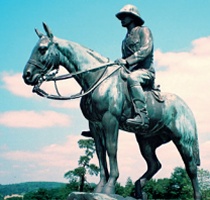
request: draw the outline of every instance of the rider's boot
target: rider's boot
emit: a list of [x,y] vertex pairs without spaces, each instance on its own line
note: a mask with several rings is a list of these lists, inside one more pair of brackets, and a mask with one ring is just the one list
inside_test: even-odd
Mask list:
[[92,133],[89,131],[82,131],[81,135],[85,137],[88,137],[93,138]]
[[129,89],[130,96],[133,103],[136,116],[134,118],[128,119],[126,121],[128,125],[133,126],[140,127],[140,128],[143,132],[147,132],[149,127],[149,122],[148,111],[147,113],[145,98],[141,85],[140,84],[138,85],[130,86]]

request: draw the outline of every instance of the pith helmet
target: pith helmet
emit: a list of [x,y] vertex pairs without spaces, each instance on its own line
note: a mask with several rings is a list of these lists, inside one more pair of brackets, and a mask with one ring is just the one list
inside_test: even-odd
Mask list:
[[125,5],[116,15],[116,16],[120,21],[125,15],[129,15],[135,18],[136,21],[140,26],[144,24],[144,20],[140,17],[140,14],[136,6],[129,4],[127,5]]

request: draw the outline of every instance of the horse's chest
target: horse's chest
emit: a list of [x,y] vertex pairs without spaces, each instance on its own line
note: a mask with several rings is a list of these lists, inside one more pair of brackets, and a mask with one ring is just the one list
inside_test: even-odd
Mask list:
[[92,116],[93,118],[93,111],[92,102],[92,98],[89,97],[89,95],[87,95],[81,99],[80,106],[83,114],[85,118],[89,120],[91,117]]
[[103,114],[103,108],[104,106],[103,101],[94,101],[93,97],[91,96],[93,95],[87,95],[81,99],[81,101],[80,106],[82,111],[85,118],[91,121],[96,121],[100,120]]
[[108,112],[112,115],[116,117],[120,116],[122,112],[123,96],[122,92],[120,93],[118,88],[117,87],[113,87],[108,89],[104,87],[103,88],[103,84],[92,93],[83,97],[80,104],[83,114],[84,115],[86,119],[93,121],[101,121],[103,117],[104,114]]

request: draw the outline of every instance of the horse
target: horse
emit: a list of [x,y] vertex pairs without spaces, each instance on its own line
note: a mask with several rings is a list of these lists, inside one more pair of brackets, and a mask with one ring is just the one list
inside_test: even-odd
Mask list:
[[[147,164],[147,170],[135,183],[135,198],[140,199],[144,198],[142,189],[146,184],[161,168],[161,164],[157,157],[155,150],[160,146],[171,141],[175,144],[180,154],[193,187],[194,195],[194,199],[201,200],[201,194],[199,188],[197,173],[197,168],[200,164],[199,149],[196,125],[195,119],[191,110],[181,98],[174,94],[170,93],[155,92],[145,89],[145,93],[150,121],[148,134],[142,134],[141,129],[137,129],[126,124],[126,119],[131,118],[135,112],[128,94],[126,83],[126,71],[124,67],[118,65],[96,52],[77,43],[55,37],[47,25],[42,23],[46,34],[44,34],[35,29],[36,33],[39,38],[23,71],[23,76],[24,82],[28,85],[34,86],[34,91],[41,96],[51,99],[57,99],[66,100],[81,97],[80,107],[84,116],[88,121],[91,134],[95,142],[96,149],[100,170],[100,179],[94,191],[95,193],[115,194],[115,185],[119,175],[117,159],[118,135],[120,129],[134,133],[141,153]],[[46,81],[58,81],[69,77],[74,78],[82,88],[83,92],[69,97],[63,97],[58,93],[60,95],[51,95],[40,89],[41,84]],[[65,76],[56,76],[60,66],[64,67],[69,73]],[[109,168],[108,166],[107,157],[109,160]]]

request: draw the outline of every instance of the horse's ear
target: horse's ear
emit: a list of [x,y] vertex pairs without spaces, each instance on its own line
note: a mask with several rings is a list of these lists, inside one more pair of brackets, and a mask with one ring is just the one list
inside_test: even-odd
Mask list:
[[47,24],[43,22],[43,26],[45,31],[47,35],[50,39],[53,39],[53,35],[51,31],[47,25],[45,25]]
[[40,37],[44,36],[44,34],[38,31],[40,30],[36,29],[35,30],[35,31],[39,38],[42,38]]

